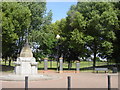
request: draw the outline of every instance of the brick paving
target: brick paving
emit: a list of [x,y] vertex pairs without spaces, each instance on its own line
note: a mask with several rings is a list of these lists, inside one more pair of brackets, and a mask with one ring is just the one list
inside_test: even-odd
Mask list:
[[[90,73],[86,72],[74,73],[73,72],[55,73],[54,71],[50,71],[43,73],[43,71],[39,71],[39,74],[48,75],[58,76],[61,78],[51,80],[47,80],[33,81],[29,81],[29,88],[67,88],[67,77],[70,76],[71,76],[71,87],[74,88],[107,88],[107,77],[108,73]],[[2,85],[2,88],[22,88],[26,87],[24,85],[24,81],[1,81]],[[114,88],[118,88],[118,74],[112,74],[111,72],[110,76],[111,74],[111,87]]]

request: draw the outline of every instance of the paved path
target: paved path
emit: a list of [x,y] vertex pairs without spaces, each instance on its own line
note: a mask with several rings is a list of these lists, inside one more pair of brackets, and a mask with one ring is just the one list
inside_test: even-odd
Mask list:
[[[87,73],[83,72],[85,73],[40,73],[42,74],[53,75],[61,77],[59,79],[51,80],[47,80],[33,81],[29,81],[29,88],[67,88],[67,76],[71,76],[71,83],[72,83],[71,87],[74,88],[107,88],[107,75],[109,74],[105,73],[98,73],[100,74],[94,73]],[[24,81],[1,81],[2,85],[2,88],[24,88]],[[114,88],[118,88],[118,75],[116,74],[111,74],[111,87]]]

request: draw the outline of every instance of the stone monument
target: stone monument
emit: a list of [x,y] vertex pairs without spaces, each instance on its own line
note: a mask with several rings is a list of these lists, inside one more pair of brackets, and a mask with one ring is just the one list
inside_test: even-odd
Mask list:
[[[42,80],[40,79],[44,80],[48,80],[57,78],[59,77],[54,76],[44,75],[38,74],[37,70],[37,66],[38,64],[33,56],[33,54],[28,43],[28,38],[27,38],[26,37],[26,42],[24,46],[21,51],[20,56],[19,58],[18,56],[16,63],[15,61],[15,66],[14,73],[7,75],[0,76],[0,80],[9,80],[7,81],[11,80],[9,81],[13,80],[17,81],[15,80],[20,81],[18,80],[22,81],[20,80],[25,80],[26,75],[27,76],[29,80]],[[28,37],[28,34],[27,36]]]
[[28,43],[28,40],[22,49],[20,55],[20,57],[18,57],[16,62],[15,63],[15,74],[20,75],[33,75],[37,74],[37,64],[38,64],[33,56],[33,54]]

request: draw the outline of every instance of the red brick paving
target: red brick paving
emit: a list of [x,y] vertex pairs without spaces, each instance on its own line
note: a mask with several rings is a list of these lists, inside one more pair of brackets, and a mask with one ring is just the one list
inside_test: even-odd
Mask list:
[[[67,76],[71,76],[71,84],[72,82],[71,87],[74,88],[107,88],[107,73],[98,73],[100,74],[94,73],[69,73],[71,72],[67,73],[56,73],[53,71],[49,71],[45,73],[40,73],[44,75],[44,74],[47,75],[45,74],[50,75],[55,75],[60,77],[59,79],[49,80],[32,81],[29,81],[29,88],[67,88]],[[24,81],[1,81],[2,85],[2,88],[24,88]],[[112,74],[111,77],[111,87],[114,88],[118,88],[118,75],[116,74]],[[43,71],[39,71],[39,73],[41,72]]]
[[[45,71],[43,70],[39,70],[38,73],[59,73],[57,71],[53,70],[49,70]],[[65,70],[67,71],[63,71],[63,73],[76,73],[76,71],[71,71]]]

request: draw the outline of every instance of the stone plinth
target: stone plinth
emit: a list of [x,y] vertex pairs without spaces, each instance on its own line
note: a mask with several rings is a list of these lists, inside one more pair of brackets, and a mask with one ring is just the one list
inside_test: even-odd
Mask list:
[[15,62],[15,74],[20,75],[32,75],[37,74],[37,64],[39,63],[35,62],[35,58],[33,57],[18,57],[17,60],[17,62]]
[[60,64],[59,73],[63,73],[63,60],[62,56],[59,60]]
[[78,60],[76,63],[76,73],[79,73],[80,67],[80,62]]
[[44,58],[44,70],[47,71],[48,67],[48,58]]

